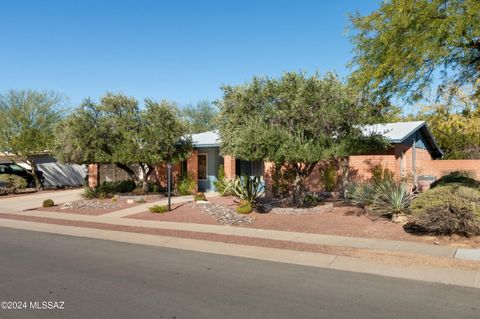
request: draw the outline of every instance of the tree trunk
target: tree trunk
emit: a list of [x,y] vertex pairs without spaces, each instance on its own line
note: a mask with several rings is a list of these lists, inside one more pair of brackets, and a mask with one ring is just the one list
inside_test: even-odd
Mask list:
[[294,205],[298,207],[302,207],[304,205],[304,201],[305,193],[304,195],[305,189],[305,183],[304,185],[305,180],[304,176],[300,173],[296,171],[296,176],[294,181],[293,200]]
[[35,182],[35,184],[37,191],[41,191],[42,189],[41,181],[36,172],[37,168],[37,166],[34,160],[30,159],[27,159],[27,164],[31,167],[31,171],[30,173],[32,176]]
[[115,163],[116,166],[126,172],[133,181],[137,182],[139,181],[139,177],[137,175],[128,165],[119,163]]
[[146,164],[140,164],[140,165],[142,172],[141,184],[142,188],[145,192],[148,192],[148,179],[154,170],[154,167],[150,165]]

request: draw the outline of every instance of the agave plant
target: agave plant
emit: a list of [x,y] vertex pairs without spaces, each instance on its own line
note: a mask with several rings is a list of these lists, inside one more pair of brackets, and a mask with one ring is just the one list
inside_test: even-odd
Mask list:
[[411,203],[415,197],[415,194],[408,189],[405,183],[394,181],[386,180],[376,184],[374,188],[375,196],[372,207],[372,212],[381,216],[391,216],[397,214],[403,214],[408,213]]
[[229,181],[223,193],[230,193],[242,200],[251,204],[254,205],[259,197],[264,194],[264,187],[261,180],[259,176],[252,177],[248,176],[242,176]]

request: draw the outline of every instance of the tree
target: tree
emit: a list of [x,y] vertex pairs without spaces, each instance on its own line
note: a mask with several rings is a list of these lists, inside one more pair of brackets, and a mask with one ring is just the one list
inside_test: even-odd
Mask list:
[[449,159],[476,159],[480,158],[480,114],[479,101],[470,95],[469,92],[457,92],[448,99],[443,99],[442,103],[436,103],[424,106],[419,113],[413,116],[408,116],[409,119],[421,120],[425,120],[436,139],[437,143],[444,152],[444,158]]
[[218,115],[218,109],[214,106],[208,101],[201,101],[196,104],[196,106],[188,105],[183,109],[183,115],[190,125],[191,131],[193,133],[199,133],[213,130],[217,128],[216,120]]
[[241,86],[223,86],[223,99],[218,102],[220,108],[219,125],[222,153],[234,156],[244,160],[265,160],[273,162],[277,165],[285,165],[291,168],[295,174],[293,201],[298,206],[303,205],[305,178],[309,176],[319,161],[346,156],[354,150],[361,151],[361,146],[369,143],[361,143],[362,137],[359,128],[371,114],[371,106],[365,103],[333,74],[328,74],[322,79],[316,75],[308,77],[304,74],[286,73],[278,79],[255,77],[251,82]]
[[51,92],[38,92],[31,90],[11,90],[0,96],[0,149],[13,163],[19,158],[31,167],[29,172],[32,176],[35,182],[37,190],[42,188],[41,182],[36,173],[37,168],[36,155],[44,153],[51,150],[54,138],[54,127],[62,117],[63,98],[58,94]]
[[[142,185],[145,190],[148,186],[147,181],[157,164],[164,162],[175,162],[184,159],[191,151],[191,139],[187,136],[188,130],[187,124],[178,117],[178,110],[174,104],[166,101],[156,102],[150,99],[145,100],[145,107],[141,109],[136,99],[120,94],[106,93],[98,105],[87,98],[79,108],[64,120],[58,127],[56,131],[56,145],[55,150],[59,159],[63,162],[88,164],[92,163],[113,164],[128,173],[131,178]],[[132,165],[139,169],[132,169]]]
[[[352,80],[355,84],[378,95],[390,96],[399,95],[410,101],[417,101],[423,98],[432,84],[440,83],[439,94],[446,89],[460,87],[467,84],[473,85],[479,80],[480,72],[480,0],[389,0],[382,2],[379,9],[365,16],[358,14],[351,16],[351,22],[355,31],[352,37],[355,55],[352,62],[353,71]],[[478,86],[475,94],[480,93]]]

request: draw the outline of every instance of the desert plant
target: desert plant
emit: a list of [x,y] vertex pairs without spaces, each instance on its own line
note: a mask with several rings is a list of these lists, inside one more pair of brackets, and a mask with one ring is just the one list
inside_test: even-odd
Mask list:
[[366,206],[373,204],[376,195],[375,194],[375,188],[373,184],[368,183],[365,183],[361,184],[352,185],[350,190],[348,190],[347,193],[350,198],[351,201],[355,204]]
[[196,187],[194,178],[193,177],[189,175],[184,175],[180,180],[177,186],[178,191],[180,195],[192,195],[194,192]]
[[217,180],[213,182],[217,192],[223,196],[227,196],[230,194],[226,193],[225,192],[225,188],[226,190],[228,184],[228,180],[226,178],[224,170],[224,165],[219,165],[218,171],[217,174]]
[[261,178],[258,176],[253,177],[245,176],[241,176],[243,177],[238,177],[230,181],[227,186],[226,191],[231,192],[235,196],[239,198],[243,201],[247,202],[254,206],[259,197],[264,193],[264,187],[262,184]]
[[85,187],[81,196],[87,199],[91,199],[95,198],[102,199],[106,197],[107,197],[107,195],[104,191],[103,189],[96,187],[98,188],[91,188],[87,186],[88,187]]
[[47,208],[45,207],[50,207],[54,206],[54,201],[51,199],[47,199],[43,201],[42,206],[42,207]]
[[0,180],[4,185],[3,187],[6,193],[14,193],[18,191],[19,189],[23,189],[27,187],[28,185],[27,180],[19,176],[11,174],[3,174],[1,175],[0,176]]
[[205,194],[203,192],[199,192],[194,195],[194,201],[205,201],[207,200]]
[[421,214],[430,208],[448,205],[459,207],[469,206],[472,211],[475,214],[480,216],[480,190],[456,184],[448,184],[444,186],[438,186],[427,191],[421,194],[412,202],[411,209],[412,213],[415,215]]
[[394,179],[394,174],[392,171],[380,164],[376,164],[370,168],[370,173],[372,174],[371,181],[374,185],[384,182],[394,182],[395,178]]
[[139,187],[135,188],[132,192],[133,194],[137,196],[141,196],[146,195],[147,191],[143,188],[142,187]]
[[242,214],[249,214],[253,211],[253,207],[252,206],[249,202],[246,202],[240,205],[236,208],[237,213]]
[[390,181],[386,179],[374,185],[374,198],[371,209],[371,212],[377,215],[390,217],[395,214],[404,214],[409,212],[410,206],[415,196],[407,187],[404,183],[397,181]]
[[168,206],[164,205],[155,205],[151,207],[149,207],[149,211],[152,213],[164,213],[168,212]]
[[457,203],[447,203],[442,205],[429,207],[416,217],[414,221],[406,225],[405,226],[406,230],[412,232],[419,232],[428,233],[436,235],[451,235],[455,234],[468,237],[478,235],[480,235],[480,222],[478,216],[473,211],[471,206],[465,203],[461,204]]
[[480,189],[480,182],[472,178],[470,173],[463,171],[455,171],[443,176],[437,180],[433,182],[430,186],[430,188],[434,188],[439,186],[443,186],[451,184],[456,184],[468,187]]
[[337,173],[335,166],[333,164],[329,163],[323,170],[322,175],[323,182],[325,189],[326,192],[332,192],[335,190]]
[[303,203],[305,207],[312,207],[318,205],[322,200],[323,199],[314,194],[309,193],[305,195],[304,199],[304,203]]

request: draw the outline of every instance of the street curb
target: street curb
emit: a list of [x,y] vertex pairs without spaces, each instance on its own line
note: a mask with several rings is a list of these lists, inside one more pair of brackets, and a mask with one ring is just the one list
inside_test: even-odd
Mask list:
[[1,219],[0,227],[4,227],[72,236],[83,237],[121,242],[194,251],[270,261],[337,270],[364,273],[375,275],[397,278],[476,288],[480,288],[480,271],[472,271],[448,268],[411,266],[407,267],[383,264],[352,257],[330,255],[317,253],[251,246],[211,241],[159,236],[108,230],[102,230],[80,227]]

